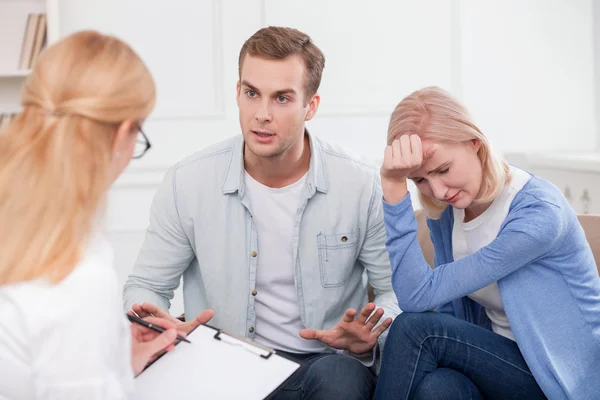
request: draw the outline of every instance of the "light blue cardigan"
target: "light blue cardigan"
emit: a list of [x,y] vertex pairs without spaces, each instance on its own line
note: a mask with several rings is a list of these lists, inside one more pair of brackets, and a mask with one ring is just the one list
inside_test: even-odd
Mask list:
[[384,202],[384,220],[388,235],[387,246],[391,261],[393,285],[401,310],[419,313],[433,308],[490,329],[491,324],[483,308],[466,295],[497,281],[507,316],[519,347],[536,380],[549,399],[600,399],[600,281],[592,253],[574,211],[557,188],[543,179],[532,177],[514,199],[497,237],[491,244],[454,263],[452,247],[453,212],[451,206],[446,209],[439,220],[427,220],[435,252],[435,270],[429,267],[422,254],[417,238],[417,225],[409,196],[394,205]]

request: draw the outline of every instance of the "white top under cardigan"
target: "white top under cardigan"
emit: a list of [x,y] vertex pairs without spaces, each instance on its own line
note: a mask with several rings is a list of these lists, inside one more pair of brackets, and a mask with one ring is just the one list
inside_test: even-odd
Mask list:
[[[468,222],[464,222],[465,213],[463,209],[453,209],[454,215],[454,224],[452,234],[453,257],[456,262],[488,245],[497,237],[501,227],[507,217],[510,206],[515,196],[531,178],[528,173],[515,167],[511,167],[511,179],[500,194],[484,212],[476,218]],[[469,297],[483,306],[491,322],[493,331],[512,340],[515,338],[506,315],[497,282],[495,282],[470,294]]]

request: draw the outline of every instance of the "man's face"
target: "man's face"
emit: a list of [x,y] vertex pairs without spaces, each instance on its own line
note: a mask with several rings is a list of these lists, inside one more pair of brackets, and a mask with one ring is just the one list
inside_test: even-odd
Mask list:
[[240,123],[247,149],[259,158],[271,158],[283,155],[291,149],[301,145],[304,132],[304,123],[312,118],[318,106],[319,98],[315,95],[307,101],[304,88],[306,76],[306,70],[303,60],[298,56],[293,56],[283,60],[270,60],[248,54],[243,61],[240,80],[237,85],[237,102],[239,109]]

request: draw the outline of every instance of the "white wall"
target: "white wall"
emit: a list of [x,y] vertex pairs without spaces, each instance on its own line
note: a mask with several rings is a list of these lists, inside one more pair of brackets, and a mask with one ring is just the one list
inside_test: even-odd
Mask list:
[[[79,29],[92,28],[116,34],[130,42],[148,63],[157,81],[159,97],[157,108],[145,127],[154,147],[143,160],[136,161],[113,190],[108,217],[109,236],[116,249],[118,266],[124,279],[131,267],[143,238],[151,198],[167,167],[191,152],[239,132],[234,94],[239,50],[245,39],[262,26],[283,25],[295,27],[308,33],[325,53],[327,60],[321,89],[322,107],[308,128],[317,135],[343,144],[376,160],[381,159],[389,115],[401,98],[424,85],[437,85],[448,89],[464,100],[498,149],[504,152],[527,150],[586,150],[596,146],[593,58],[594,59],[592,0],[507,0],[500,2],[488,0],[420,0],[393,0],[373,2],[333,0],[188,0],[59,0],[59,33],[63,35]],[[172,312],[181,312],[181,300],[178,296]]]
[[592,149],[597,151],[600,150],[600,2],[596,0],[593,3],[593,15],[594,59],[594,82],[595,104],[594,111],[596,118],[596,146]]
[[506,0],[501,2],[466,0],[461,2],[463,100],[498,149],[505,152],[524,151],[587,151],[596,146],[596,133],[594,79],[594,39],[592,0]]

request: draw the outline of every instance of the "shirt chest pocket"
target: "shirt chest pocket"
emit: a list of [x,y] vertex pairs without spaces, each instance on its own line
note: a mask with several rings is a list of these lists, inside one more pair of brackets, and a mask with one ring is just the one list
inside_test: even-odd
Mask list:
[[359,236],[359,231],[337,234],[326,234],[320,233],[317,235],[319,259],[321,282],[324,287],[338,287],[345,284],[351,273],[356,261]]

